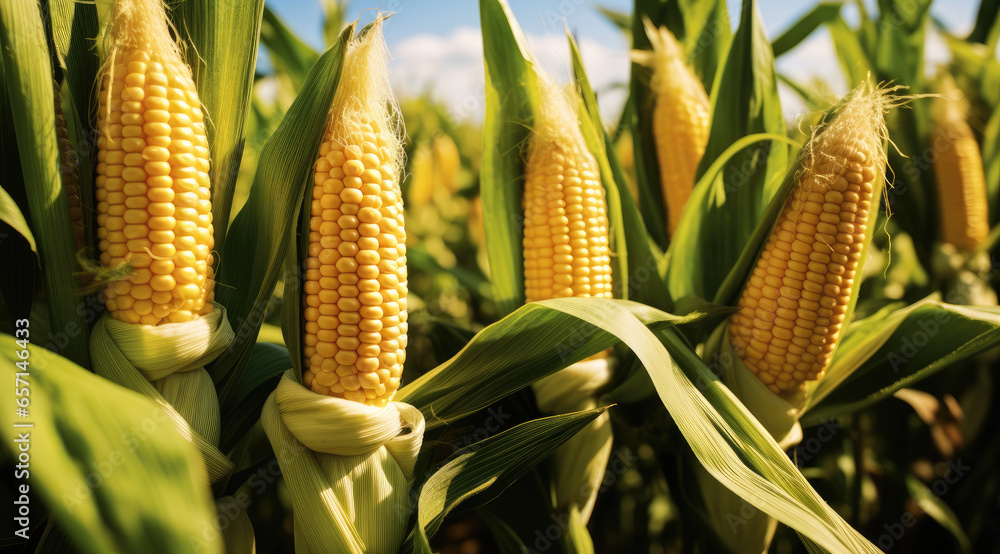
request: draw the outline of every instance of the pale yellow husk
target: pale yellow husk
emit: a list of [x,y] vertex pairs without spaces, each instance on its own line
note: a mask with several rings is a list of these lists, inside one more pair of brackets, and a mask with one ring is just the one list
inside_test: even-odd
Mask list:
[[146,395],[159,403],[175,429],[198,448],[204,459],[209,480],[215,482],[231,472],[233,465],[218,449],[220,429],[219,405],[216,390],[204,367],[227,349],[235,336],[222,306],[216,303],[212,312],[189,322],[152,326],[125,323],[105,315],[99,320],[90,337],[91,360],[96,373],[118,384]]
[[[604,412],[555,451],[550,462],[555,470],[553,475],[557,509],[568,510],[574,507],[579,510],[581,520],[585,523],[589,520],[604,480],[613,442],[611,423],[608,412]],[[613,366],[613,358],[606,358],[584,360],[532,384],[538,407],[542,412],[561,413],[595,409],[600,406],[597,396],[600,390],[608,384]]]
[[315,393],[298,383],[293,371],[289,369],[265,404],[262,416],[263,427],[273,447],[291,496],[294,513],[296,552],[397,552],[406,536],[414,467],[421,446],[425,423],[421,412],[408,404],[397,402],[378,408]]

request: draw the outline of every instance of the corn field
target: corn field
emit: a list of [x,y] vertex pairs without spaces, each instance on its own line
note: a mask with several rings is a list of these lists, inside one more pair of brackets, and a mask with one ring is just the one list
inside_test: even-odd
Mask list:
[[[46,553],[726,553],[1000,553],[1000,314],[996,255],[1000,225],[1000,0],[982,0],[962,33],[939,20],[944,0],[825,1],[796,7],[787,27],[766,29],[757,0],[633,0],[623,9],[561,2],[569,79],[561,78],[521,26],[545,8],[504,0],[477,0],[484,73],[471,108],[457,111],[435,94],[401,91],[392,61],[395,28],[446,9],[431,2],[319,1],[321,49],[281,16],[293,8],[262,0],[4,0],[0,5],[0,253],[0,366],[10,387],[2,395],[4,551]],[[598,87],[572,12],[603,18],[629,44],[627,80]],[[780,69],[823,34],[839,75],[804,79]],[[928,63],[931,40],[947,50],[947,62]],[[781,105],[804,106],[794,119]]]

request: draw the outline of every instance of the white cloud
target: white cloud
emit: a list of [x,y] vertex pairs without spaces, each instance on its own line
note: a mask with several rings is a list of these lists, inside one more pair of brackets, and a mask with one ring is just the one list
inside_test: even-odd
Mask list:
[[[444,102],[454,116],[460,117],[481,118],[484,112],[484,72],[480,30],[470,27],[459,27],[446,36],[426,34],[415,35],[389,46],[394,57],[389,68],[398,94],[413,95],[428,92],[434,97]],[[626,97],[624,89],[609,87],[627,82],[629,67],[628,54],[624,39],[619,45],[606,45],[585,37],[580,44],[581,53],[592,85],[598,93],[601,111],[607,121],[616,121]],[[566,38],[560,34],[537,35],[528,33],[528,47],[543,68],[550,73],[560,82],[567,82],[570,75],[570,60]]]

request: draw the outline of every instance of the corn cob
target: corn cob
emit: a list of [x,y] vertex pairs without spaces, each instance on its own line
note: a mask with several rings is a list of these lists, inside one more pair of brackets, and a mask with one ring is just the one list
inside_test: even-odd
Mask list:
[[385,106],[394,105],[387,76],[384,45],[378,27],[350,46],[331,114],[331,121],[317,159],[312,190],[309,241],[305,283],[304,384],[315,392],[379,407],[388,403],[399,386],[407,341],[407,271],[402,199],[398,183],[401,150],[396,115]]
[[452,138],[446,134],[440,134],[433,139],[432,146],[432,150],[435,169],[435,174],[444,190],[454,194],[458,189],[458,180],[461,167],[461,161],[459,152],[457,146]]
[[855,289],[860,261],[870,238],[870,229],[884,179],[885,156],[882,143],[885,132],[883,113],[890,102],[881,90],[866,92],[863,86],[854,91],[836,118],[808,143],[802,154],[801,168],[764,249],[738,302],[739,311],[730,318],[729,333],[733,348],[750,370],[773,392],[784,395],[799,390],[806,381],[821,379],[834,351]]
[[666,27],[657,29],[647,18],[644,23],[652,51],[634,51],[632,57],[635,62],[650,67],[653,71],[650,86],[654,96],[653,129],[662,190],[667,212],[668,236],[673,236],[694,186],[696,171],[707,145],[709,132],[710,103],[702,83],[686,63],[683,48]]
[[82,205],[78,188],[76,154],[68,133],[67,123],[63,112],[62,97],[58,83],[54,81],[55,114],[57,134],[59,141],[61,171],[63,186],[68,202],[76,250],[80,252],[85,246],[85,236]]
[[587,148],[573,113],[556,88],[543,96],[551,105],[542,111],[528,146],[523,202],[524,216],[524,235],[523,240],[526,301],[530,302],[553,298],[577,296],[612,297],[609,240],[604,191],[600,181],[596,162]]
[[411,176],[407,193],[407,199],[412,207],[425,206],[431,202],[434,189],[434,166],[432,148],[424,143],[422,143],[414,149],[410,160]]
[[[989,232],[988,202],[984,168],[979,146],[971,128],[965,120],[964,109],[956,100],[940,99],[936,116],[935,145],[937,152],[934,168],[939,210],[941,240],[965,251],[975,250],[987,237]],[[952,83],[952,92],[958,92]]]
[[156,0],[118,0],[111,8],[107,53],[99,94],[98,155],[96,190],[100,260],[107,267],[127,264],[133,269],[127,277],[111,284],[106,291],[106,306],[112,316],[121,321],[154,325],[171,322],[184,322],[212,311],[214,281],[212,249],[214,245],[209,174],[209,152],[203,115],[191,72],[170,36],[162,5]]

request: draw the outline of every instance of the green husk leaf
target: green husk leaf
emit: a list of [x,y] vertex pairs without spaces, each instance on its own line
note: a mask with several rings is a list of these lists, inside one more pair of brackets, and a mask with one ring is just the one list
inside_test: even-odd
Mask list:
[[809,387],[802,423],[807,426],[823,419],[853,412],[873,404],[899,390],[1000,343],[1000,308],[963,306],[944,303],[930,297],[901,310],[890,306],[848,327],[824,378]]
[[80,289],[74,266],[75,243],[67,198],[63,189],[60,171],[60,155],[55,121],[53,75],[45,33],[37,4],[29,2],[3,2],[0,6],[0,47],[2,51],[4,80],[16,137],[20,164],[28,201],[28,209],[48,297],[49,327],[60,344],[49,344],[80,366],[88,367],[87,341],[88,327],[79,309]]
[[[712,119],[709,141],[699,167],[699,179],[668,251],[667,277],[669,290],[674,301],[691,295],[709,300],[714,297],[726,274],[736,262],[769,202],[779,187],[790,162],[788,147],[772,141],[753,150],[739,152],[728,162],[722,175],[711,181],[702,181],[701,177],[734,143],[751,134],[762,133],[785,136],[785,124],[781,111],[770,43],[766,38],[754,0],[746,0],[743,5],[741,20],[722,70],[717,74],[711,97]],[[712,256],[700,256],[701,252],[712,252]]]
[[475,496],[474,502],[478,505],[485,504],[550,455],[561,445],[607,410],[602,408],[552,416],[533,420],[459,450],[445,461],[442,467],[429,477],[421,489],[417,508],[419,533],[431,538],[438,530],[446,515],[465,501]]
[[[98,35],[98,24],[97,9],[95,5],[71,0],[53,0],[48,3],[54,43],[69,94],[62,100],[70,139],[75,148],[77,164],[76,171],[78,193],[84,214],[96,214],[94,198],[94,169],[97,135],[96,131],[98,79],[100,61],[95,50],[95,39]],[[85,243],[88,248],[94,248],[92,239],[96,222],[93,217],[84,216]]]
[[211,158],[212,203],[215,247],[224,259],[227,253],[225,247],[231,207],[245,142],[245,121],[249,114],[264,0],[218,0],[210,1],[184,0],[171,11],[171,17],[180,35],[191,42],[186,54],[208,121],[207,129]]
[[328,49],[311,70],[303,88],[277,129],[264,146],[247,203],[234,219],[226,255],[220,260],[217,274],[216,301],[227,307],[236,332],[236,338],[228,355],[218,360],[208,368],[220,389],[220,404],[229,405],[238,387],[281,269],[292,230],[326,125],[326,117],[338,84],[347,43],[354,34],[353,24],[342,33],[340,42]]
[[657,252],[645,230],[645,225],[632,197],[625,184],[624,174],[610,139],[604,130],[595,95],[586,75],[579,49],[573,36],[567,31],[575,78],[581,94],[580,116],[583,135],[600,168],[602,183],[605,187],[612,238],[612,251],[616,253],[617,261],[615,275],[616,297],[626,299],[634,295],[636,299],[657,306],[668,306],[669,299],[663,281],[658,275],[662,254]]
[[[29,423],[34,427],[17,430],[30,434],[31,484],[80,551],[93,553],[116,552],[222,552],[212,499],[197,451],[176,431],[162,409],[150,399],[109,382],[61,357],[33,344],[28,349],[29,372],[20,387],[30,388],[29,418],[15,419],[13,407],[0,413],[0,423],[10,430],[14,424]],[[10,336],[1,336],[0,366],[10,383],[14,383],[21,349]],[[18,433],[7,432],[3,446],[12,457],[19,453]]]
[[522,197],[523,162],[520,155],[522,146],[528,137],[539,102],[538,79],[530,55],[524,49],[523,33],[513,17],[505,0],[479,0],[486,73],[485,90],[486,104],[483,128],[483,144],[492,146],[483,149],[482,170],[480,181],[485,233],[487,237],[487,251],[494,292],[494,300],[501,315],[508,315],[524,303],[522,234],[523,230]]
[[[705,257],[698,251],[684,249],[681,245],[695,240],[704,229],[696,214],[691,216],[686,214],[696,210],[687,210],[674,234],[674,243],[679,245],[668,250],[668,262],[667,279],[675,302],[695,301],[709,291],[702,289],[702,281],[692,269],[681,269],[701,266]],[[714,205],[718,198],[718,189],[723,187],[720,174],[735,156],[750,146],[766,141],[780,141],[797,148],[799,144],[783,135],[764,133],[755,133],[738,139],[708,168],[696,184],[688,203],[690,207]],[[772,206],[766,210],[750,238],[744,251],[727,272],[726,277],[715,291],[712,302],[722,305],[729,304],[726,300],[731,294],[733,272],[749,263],[745,259],[747,249],[754,247],[770,228],[770,222],[763,231],[761,225],[771,217]],[[780,200],[786,189],[782,187],[774,197],[779,210],[772,215],[776,218],[780,211]],[[678,268],[671,271],[670,266]]]
[[843,1],[824,1],[816,4],[813,8],[794,23],[772,42],[773,53],[776,58],[793,49],[822,25],[836,18],[840,13],[840,9],[843,4]]
[[[577,89],[580,94],[577,109],[581,130],[588,148],[597,162],[606,199],[611,251],[615,253],[614,260],[614,294],[616,298],[628,299],[629,290],[628,281],[625,277],[631,275],[623,214],[622,190],[611,171],[604,139],[603,125],[598,109],[596,98],[588,80],[576,42],[567,27],[566,32]],[[630,200],[626,195],[625,200]]]

